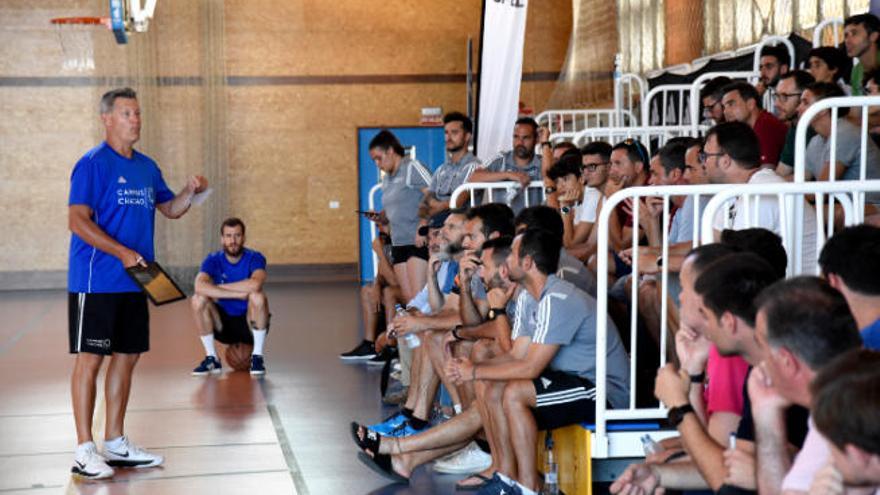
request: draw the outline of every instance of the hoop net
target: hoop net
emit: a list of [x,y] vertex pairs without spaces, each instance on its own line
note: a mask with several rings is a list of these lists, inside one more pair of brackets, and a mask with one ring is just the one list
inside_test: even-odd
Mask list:
[[50,21],[55,27],[63,52],[63,60],[62,69],[81,72],[95,69],[94,58],[94,42],[93,37],[94,29],[102,27],[110,29],[110,20],[106,17],[64,17],[60,18],[54,18]]

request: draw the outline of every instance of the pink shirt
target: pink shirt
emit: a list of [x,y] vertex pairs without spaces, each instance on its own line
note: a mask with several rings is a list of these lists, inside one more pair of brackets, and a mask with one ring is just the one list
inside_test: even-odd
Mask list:
[[748,363],[741,356],[734,356],[726,357],[721,355],[713,344],[710,349],[706,367],[708,382],[704,395],[707,415],[709,417],[716,412],[729,412],[742,417],[743,411],[743,389],[749,367]]

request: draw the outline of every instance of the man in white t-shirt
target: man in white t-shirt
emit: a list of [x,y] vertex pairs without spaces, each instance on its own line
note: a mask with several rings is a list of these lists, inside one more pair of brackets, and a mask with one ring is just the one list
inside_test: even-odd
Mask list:
[[598,190],[583,186],[582,177],[582,155],[577,149],[567,151],[547,172],[548,179],[553,180],[560,213],[562,215],[564,227],[563,244],[565,248],[573,248],[587,241],[595,223],[597,214],[596,209],[601,195]]
[[[785,181],[772,170],[760,167],[760,149],[757,136],[749,125],[737,122],[728,122],[709,129],[703,151],[700,157],[705,166],[709,182],[719,184],[754,184],[785,183]],[[715,219],[716,238],[720,237],[720,231],[726,228],[737,230],[754,227],[759,227],[771,230],[785,239],[788,234],[783,232],[783,219],[780,214],[780,203],[777,196],[771,195],[741,197],[719,209]],[[817,265],[816,238],[816,223],[815,210],[804,201],[804,222],[801,239],[797,240],[802,246],[802,262],[798,272],[803,273],[815,273]],[[792,260],[794,253],[788,253]]]

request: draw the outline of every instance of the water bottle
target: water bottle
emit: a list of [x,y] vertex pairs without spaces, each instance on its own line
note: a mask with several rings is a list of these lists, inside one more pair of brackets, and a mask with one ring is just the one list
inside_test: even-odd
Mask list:
[[663,451],[664,449],[660,444],[655,441],[647,434],[646,434],[639,438],[642,443],[645,455],[648,456],[648,455],[657,454]]
[[[420,346],[421,342],[417,334],[413,333],[408,333],[403,336],[403,340],[406,346],[411,349],[414,349]],[[395,306],[395,313],[397,317],[408,315],[402,305],[398,303]]]
[[520,184],[515,185],[507,188],[505,192],[505,201],[507,204],[511,204],[520,192]]
[[559,495],[558,474],[558,467],[554,457],[552,434],[550,430],[548,430],[545,439],[545,458],[544,481],[543,495]]

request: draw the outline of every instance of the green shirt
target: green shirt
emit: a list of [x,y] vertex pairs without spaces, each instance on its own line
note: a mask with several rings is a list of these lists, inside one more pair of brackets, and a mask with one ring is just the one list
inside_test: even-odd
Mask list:
[[[858,63],[852,68],[851,73],[850,83],[852,90],[852,96],[861,96],[865,95],[863,82],[864,74],[864,66],[862,63]],[[880,66],[880,50],[878,50],[875,56],[876,58],[876,67]]]

